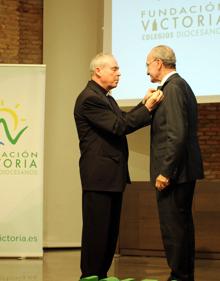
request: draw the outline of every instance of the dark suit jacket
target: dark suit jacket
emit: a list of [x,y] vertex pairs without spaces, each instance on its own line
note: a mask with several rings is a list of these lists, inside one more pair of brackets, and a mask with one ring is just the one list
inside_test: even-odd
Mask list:
[[80,142],[80,149],[81,153],[80,162],[80,173],[83,190],[104,191],[112,191],[116,192],[124,190],[126,183],[130,182],[128,167],[128,152],[127,141],[125,135],[134,131],[148,124],[151,118],[150,113],[142,103],[138,105],[129,112],[122,112],[113,98],[106,96],[106,91],[91,79],[86,87],[78,97],[75,104],[74,115]]
[[151,181],[155,184],[156,177],[160,174],[169,178],[177,183],[182,183],[203,178],[203,170],[200,150],[197,135],[197,103],[193,92],[187,82],[176,73],[175,73],[166,81],[162,88],[165,98],[159,106],[153,113],[152,117],[151,132],[151,146],[150,165]]

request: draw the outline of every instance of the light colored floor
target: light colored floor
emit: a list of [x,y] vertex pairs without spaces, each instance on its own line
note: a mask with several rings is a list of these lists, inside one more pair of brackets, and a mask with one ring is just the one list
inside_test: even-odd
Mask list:
[[[25,259],[21,260],[15,259],[0,259],[0,281],[78,281],[80,274],[79,264],[80,256],[79,250],[50,250],[46,252],[45,250],[43,259]],[[114,258],[112,266],[109,273],[109,276],[114,276],[120,279],[131,278],[135,278],[136,281],[140,281],[144,279],[154,279],[160,281],[165,281],[168,276],[169,272],[164,258],[119,256]],[[196,281],[220,281],[220,260],[196,260]]]

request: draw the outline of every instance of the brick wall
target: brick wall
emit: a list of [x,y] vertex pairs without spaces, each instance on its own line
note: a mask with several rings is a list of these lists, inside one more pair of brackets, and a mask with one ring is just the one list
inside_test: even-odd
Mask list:
[[211,103],[209,104],[199,104],[198,108],[199,110],[199,139],[202,152],[204,168],[205,168],[205,178],[212,181],[216,180],[220,180],[220,103]]
[[[35,64],[42,63],[43,27],[43,0],[0,0],[0,63],[26,63]],[[220,104],[216,103],[217,104],[199,104],[199,138],[204,162],[205,174],[207,180],[220,180]]]
[[36,64],[42,63],[42,54],[43,32],[43,0],[0,0],[0,63],[13,63]]

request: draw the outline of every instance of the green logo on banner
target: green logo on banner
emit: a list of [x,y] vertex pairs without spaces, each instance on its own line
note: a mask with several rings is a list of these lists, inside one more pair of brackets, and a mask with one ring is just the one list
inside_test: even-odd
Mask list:
[[16,104],[16,105],[14,109],[7,107],[4,106],[4,102],[2,101],[1,100],[0,109],[0,145],[4,145],[5,143],[3,139],[2,138],[2,132],[4,132],[7,139],[11,144],[15,145],[23,134],[26,129],[27,131],[28,126],[21,127],[23,128],[18,129],[20,124],[26,121],[24,118],[19,119],[19,116],[17,112],[20,106],[20,104]]

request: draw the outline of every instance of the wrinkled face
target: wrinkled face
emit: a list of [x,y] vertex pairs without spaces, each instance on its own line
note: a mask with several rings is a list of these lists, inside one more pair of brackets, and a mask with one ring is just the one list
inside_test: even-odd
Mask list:
[[149,75],[152,83],[160,82],[161,80],[161,63],[162,63],[160,59],[156,59],[152,54],[149,54],[147,57],[146,63],[147,71],[147,75]]
[[102,66],[97,68],[96,70],[99,77],[99,80],[102,87],[108,91],[116,87],[117,87],[119,80],[120,75],[119,67],[115,59],[111,57],[108,57],[106,60],[105,64]]

